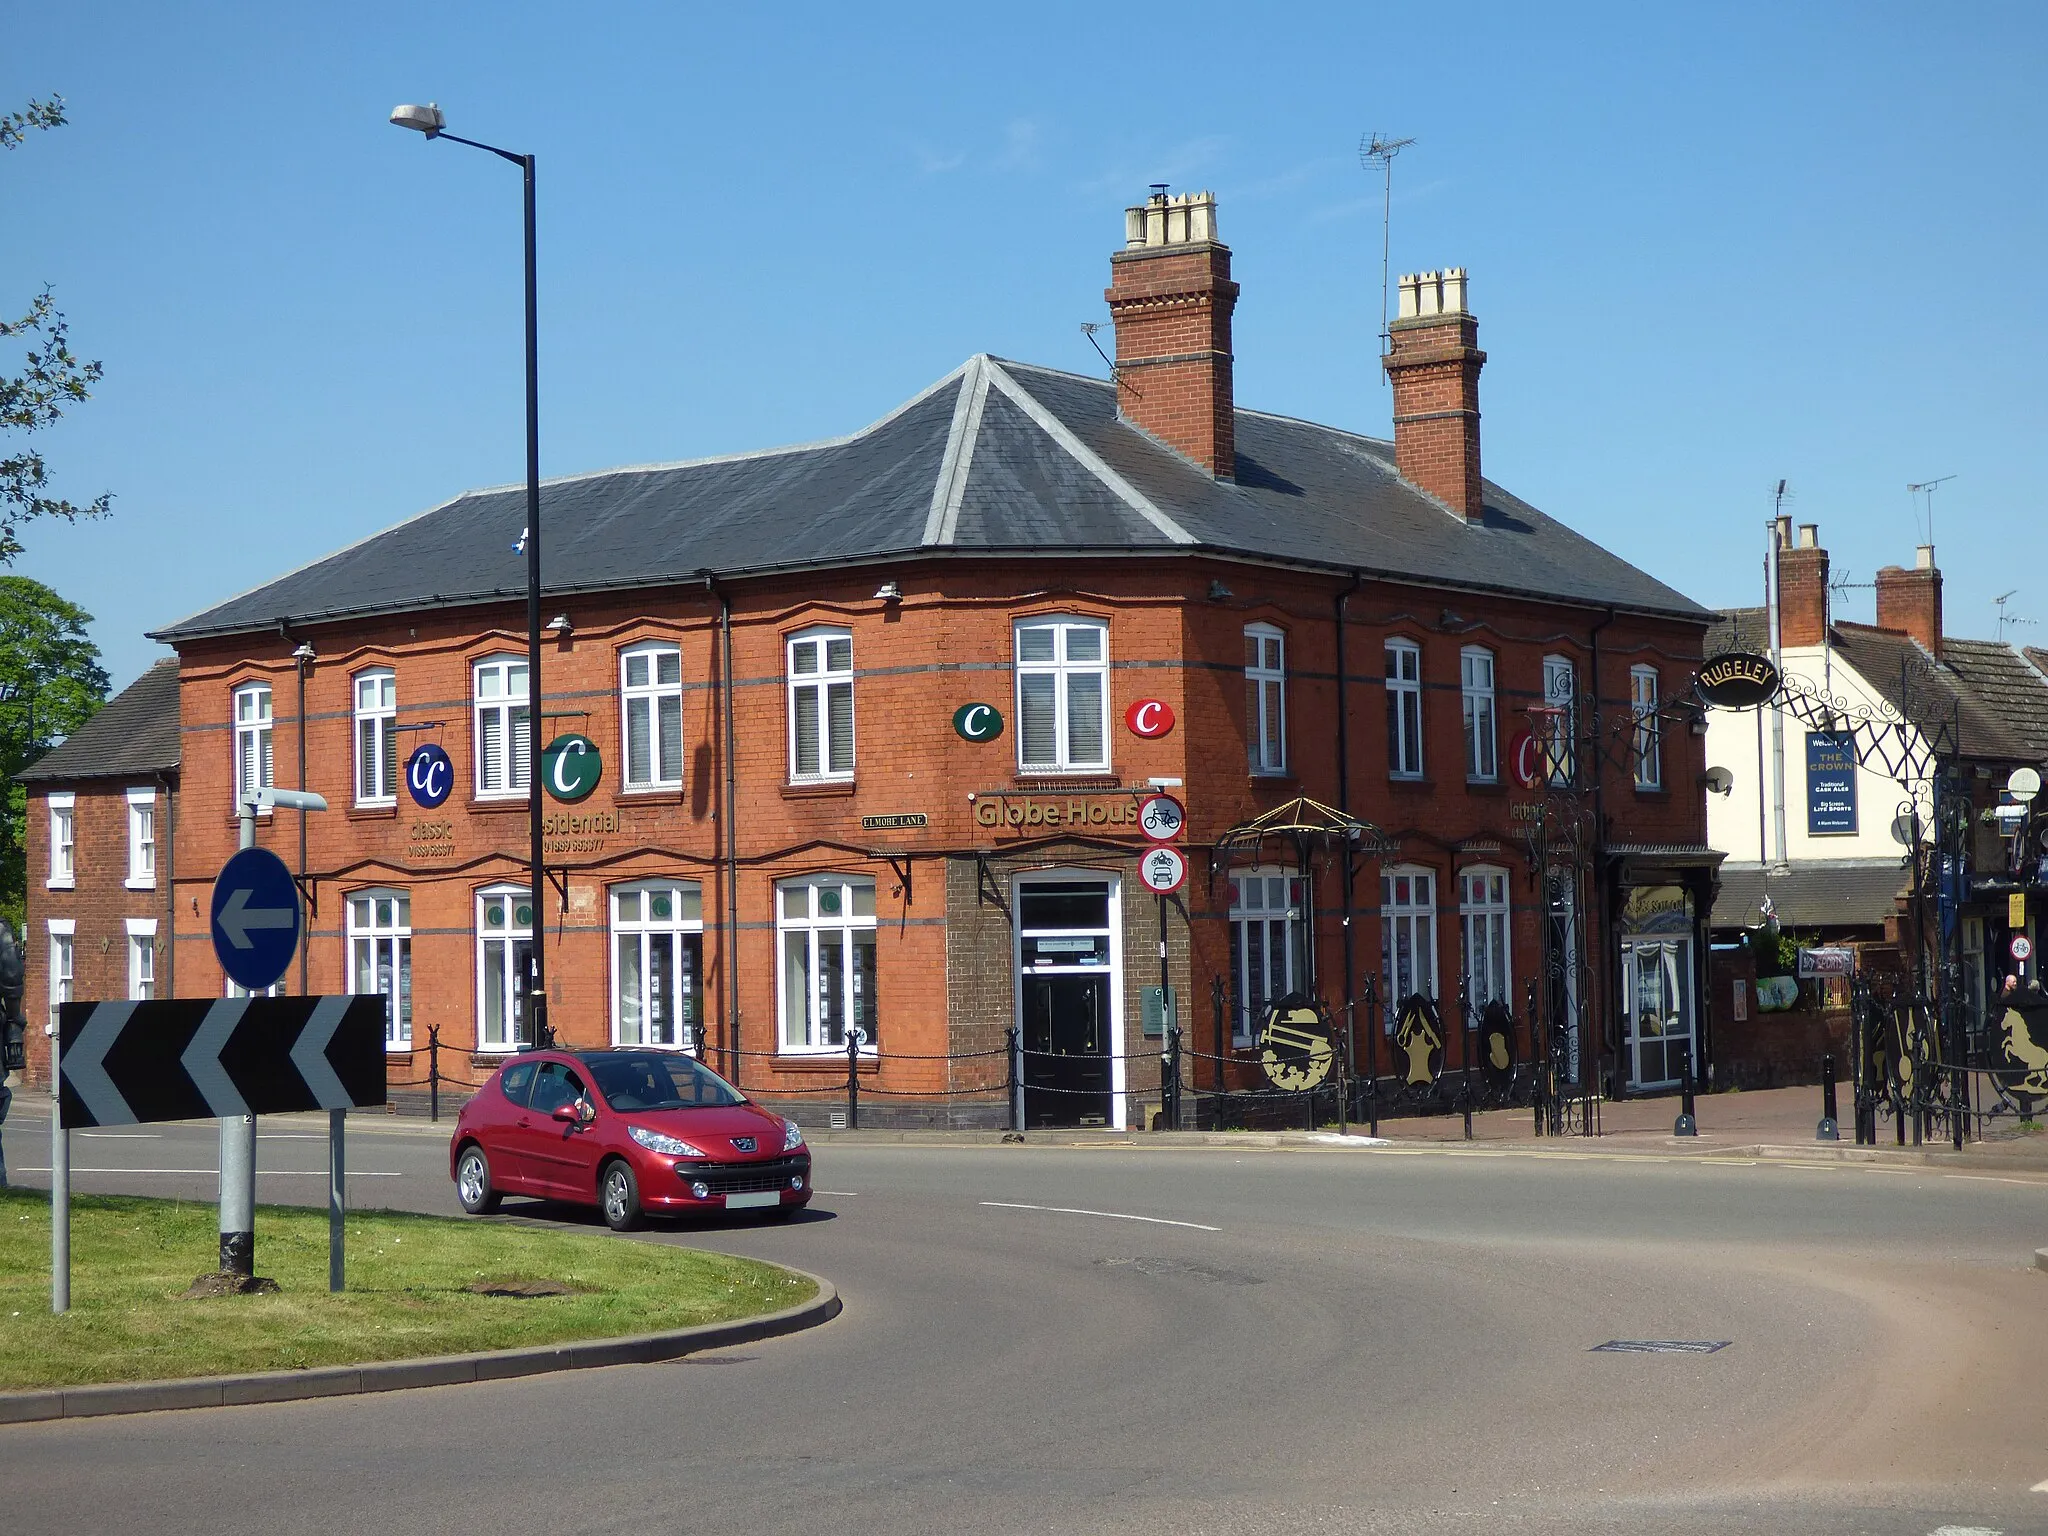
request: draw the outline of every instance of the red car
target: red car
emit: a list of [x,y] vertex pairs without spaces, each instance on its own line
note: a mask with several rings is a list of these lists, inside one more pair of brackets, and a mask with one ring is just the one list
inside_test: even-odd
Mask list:
[[462,1207],[472,1215],[491,1211],[507,1193],[597,1205],[612,1229],[626,1230],[638,1225],[643,1213],[758,1209],[771,1218],[788,1219],[811,1200],[810,1154],[797,1124],[748,1100],[743,1094],[688,1055],[647,1049],[530,1052],[508,1060],[461,1110],[451,1141],[451,1172]]

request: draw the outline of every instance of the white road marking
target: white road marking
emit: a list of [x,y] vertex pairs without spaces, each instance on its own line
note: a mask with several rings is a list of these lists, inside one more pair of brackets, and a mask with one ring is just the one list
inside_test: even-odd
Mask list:
[[857,1196],[857,1192],[828,1190],[814,1187],[813,1194],[835,1197],[842,1197]]
[[2048,1493],[2048,1479],[2044,1479],[2043,1481],[2034,1485],[2030,1491],[2041,1493]]
[[161,1133],[82,1130],[77,1134],[92,1139],[162,1139]]
[[1123,1213],[1118,1213],[1079,1208],[1050,1207],[1014,1202],[982,1201],[981,1206],[1027,1210],[1063,1214],[1075,1214],[1179,1227],[1217,1233],[1221,1228],[1197,1223]]
[[328,1138],[323,1134],[301,1133],[259,1133],[258,1140],[315,1141],[325,1142]]
[[[196,1175],[215,1176],[218,1168],[173,1169],[161,1168],[101,1168],[73,1166],[69,1171],[73,1174],[191,1176]],[[326,1169],[302,1170],[257,1169],[258,1177],[294,1176],[327,1177]],[[403,1177],[403,1172],[352,1170],[346,1176],[351,1179],[366,1177]],[[47,1167],[25,1167],[20,1172],[48,1174],[52,1170]]]
[[1929,1536],[2003,1536],[2003,1532],[1992,1528],[1945,1525],[1932,1531]]

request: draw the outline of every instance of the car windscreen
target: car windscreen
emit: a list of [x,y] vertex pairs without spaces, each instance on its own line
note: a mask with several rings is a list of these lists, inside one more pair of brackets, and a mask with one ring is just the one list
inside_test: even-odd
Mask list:
[[745,1101],[741,1094],[689,1056],[660,1052],[637,1052],[587,1056],[582,1059],[607,1103],[616,1111],[680,1109],[734,1105]]

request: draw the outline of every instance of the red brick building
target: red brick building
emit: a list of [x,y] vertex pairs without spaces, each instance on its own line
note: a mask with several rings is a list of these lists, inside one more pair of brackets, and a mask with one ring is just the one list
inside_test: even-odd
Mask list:
[[69,1000],[169,997],[176,982],[173,902],[179,775],[179,668],[175,659],[164,659],[109,702],[78,731],[21,774],[28,788],[27,871],[29,897],[24,1004],[29,1021],[30,1075],[47,1081],[48,1044],[40,1025],[54,1020],[56,1004]]
[[[858,1023],[864,1104],[907,1121],[1001,1123],[1014,1026],[1031,1120],[1130,1125],[1160,1093],[1156,1046],[1141,1035],[1142,990],[1160,979],[1158,904],[1138,881],[1138,800],[1161,780],[1187,803],[1189,876],[1167,921],[1167,968],[1190,1046],[1188,1081],[1256,1082],[1251,1034],[1266,998],[1311,989],[1369,1045],[1364,996],[1438,995],[1454,1028],[1460,987],[1525,1014],[1554,937],[1575,946],[1543,984],[1573,1010],[1572,1063],[1587,1081],[1616,1062],[1612,975],[1625,926],[1653,908],[1681,928],[1687,1040],[1697,1011],[1714,856],[1705,850],[1700,741],[1679,710],[1713,615],[1480,477],[1476,332],[1460,270],[1404,279],[1391,356],[1394,441],[1241,409],[1231,396],[1233,281],[1206,194],[1132,208],[1107,297],[1118,334],[1111,382],[977,356],[861,433],[805,447],[570,477],[543,487],[547,634],[539,695],[543,730],[594,742],[603,771],[588,799],[547,802],[550,883],[537,910],[527,887],[523,491],[481,490],[160,632],[178,651],[186,790],[175,894],[180,988],[195,995],[222,988],[198,908],[235,839],[233,786],[271,780],[324,793],[328,814],[275,813],[258,836],[304,872],[312,910],[304,987],[388,992],[393,1081],[417,1080],[432,1030],[444,1072],[475,1081],[520,1040],[519,966],[536,932],[547,947],[551,1021],[565,1043],[654,1042],[695,1049],[763,1096],[837,1100]],[[1304,794],[1373,824],[1349,883],[1328,854],[1247,868],[1214,850],[1226,830]],[[1530,828],[1587,831],[1570,871],[1537,888]],[[429,809],[403,781],[422,743],[446,751],[454,792]]]

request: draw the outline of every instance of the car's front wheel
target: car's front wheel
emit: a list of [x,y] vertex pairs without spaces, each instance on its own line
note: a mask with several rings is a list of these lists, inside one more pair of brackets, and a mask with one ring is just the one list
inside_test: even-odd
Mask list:
[[636,1175],[624,1160],[615,1159],[606,1165],[600,1179],[600,1204],[605,1221],[614,1231],[627,1231],[639,1227],[642,1215]]
[[492,1185],[489,1161],[481,1147],[473,1144],[464,1149],[458,1161],[455,1180],[459,1203],[466,1212],[473,1215],[485,1214],[496,1209],[500,1202],[500,1194]]

